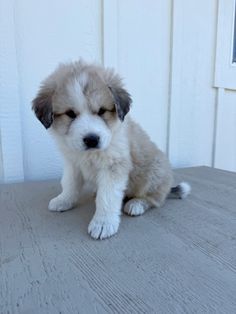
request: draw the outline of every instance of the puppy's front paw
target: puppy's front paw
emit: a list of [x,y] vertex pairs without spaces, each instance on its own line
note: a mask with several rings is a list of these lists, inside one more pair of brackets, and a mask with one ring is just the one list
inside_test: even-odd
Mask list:
[[95,239],[104,239],[110,237],[116,233],[117,233],[119,226],[120,219],[118,215],[116,216],[94,217],[91,221],[88,227],[88,233]]
[[69,200],[64,197],[61,194],[51,200],[49,203],[48,209],[51,211],[65,211],[71,209],[75,204]]

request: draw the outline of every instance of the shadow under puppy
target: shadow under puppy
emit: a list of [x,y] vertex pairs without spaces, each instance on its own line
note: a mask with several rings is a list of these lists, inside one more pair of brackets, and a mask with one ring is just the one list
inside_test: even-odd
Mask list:
[[149,138],[142,128],[130,118],[129,113],[131,102],[131,97],[124,87],[120,78],[112,69],[108,69],[95,65],[90,65],[81,60],[73,63],[62,64],[47,78],[43,81],[37,96],[33,101],[33,109],[37,117],[54,137],[64,158],[64,172],[62,180],[62,193],[50,201],[49,209],[53,211],[63,211],[68,210],[75,206],[78,202],[83,183],[87,181],[95,186],[96,192],[96,211],[88,227],[89,234],[96,239],[103,239],[111,236],[118,231],[120,216],[124,198],[128,199],[123,208],[124,212],[133,216],[142,215],[148,208],[161,206],[171,191],[181,198],[185,197],[190,192],[189,184],[183,183],[171,189],[173,180],[171,167],[166,157]]

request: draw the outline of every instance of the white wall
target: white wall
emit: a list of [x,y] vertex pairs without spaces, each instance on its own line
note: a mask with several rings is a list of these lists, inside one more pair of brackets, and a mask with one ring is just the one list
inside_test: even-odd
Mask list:
[[1,145],[2,147],[1,142],[1,128],[0,131],[0,183],[2,181],[4,176],[3,167],[2,153],[2,149]]
[[134,99],[132,114],[143,126],[158,145],[167,152],[174,167],[205,165],[236,171],[236,92],[213,88],[215,63],[217,24],[217,0],[200,1],[178,0],[69,0],[53,1],[1,0],[0,5],[0,80],[0,114],[2,145],[2,156],[5,181],[52,178],[61,175],[61,161],[53,142],[31,112],[30,103],[36,92],[40,81],[61,61],[73,60],[81,56],[85,59],[100,62],[116,68],[125,79],[126,84]]
[[90,61],[102,61],[102,42],[101,5],[100,1],[90,0],[79,1],[75,0],[50,1],[44,0],[39,1],[21,0],[1,0],[0,5],[0,41],[2,40],[0,56],[1,86],[0,95],[1,107],[0,111],[2,135],[3,168],[5,180],[9,181],[30,180],[57,177],[61,174],[61,160],[52,140],[35,118],[31,109],[31,101],[35,96],[41,80],[50,73],[59,62],[79,59],[79,55]]

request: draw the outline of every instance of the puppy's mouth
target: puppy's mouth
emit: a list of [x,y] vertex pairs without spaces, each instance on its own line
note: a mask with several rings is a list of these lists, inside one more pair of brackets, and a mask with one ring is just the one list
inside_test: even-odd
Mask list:
[[88,147],[84,147],[84,150],[87,151],[97,151],[102,149],[99,147],[94,148]]

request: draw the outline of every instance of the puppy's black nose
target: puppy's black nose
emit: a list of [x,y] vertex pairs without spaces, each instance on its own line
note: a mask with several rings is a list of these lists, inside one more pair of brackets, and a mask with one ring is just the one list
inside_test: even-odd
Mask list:
[[99,143],[100,137],[98,135],[94,134],[90,134],[86,135],[83,139],[83,141],[87,148],[97,148]]

